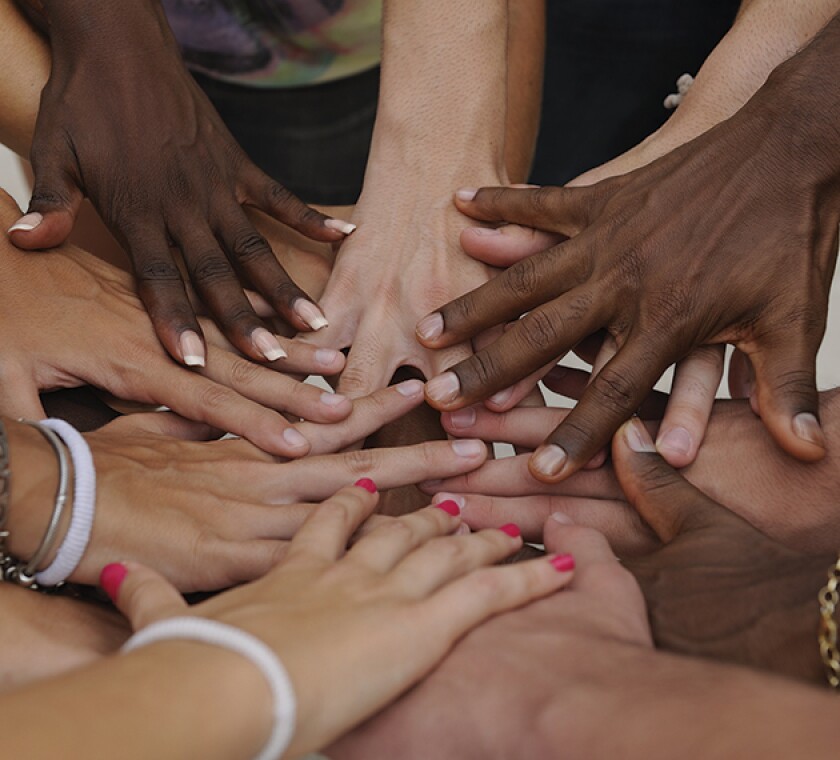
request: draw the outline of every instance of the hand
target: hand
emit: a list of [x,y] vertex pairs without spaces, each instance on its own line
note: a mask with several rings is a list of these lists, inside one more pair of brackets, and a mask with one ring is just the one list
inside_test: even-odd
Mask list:
[[[373,510],[377,499],[371,481],[343,489],[317,509],[298,532],[281,564],[262,579],[189,608],[174,588],[149,569],[132,565],[117,569],[116,582],[104,578],[112,593],[117,582],[116,601],[136,630],[160,619],[187,614],[211,618],[240,628],[260,638],[280,656],[291,677],[297,699],[297,722],[289,756],[298,756],[321,747],[384,706],[427,674],[463,634],[493,615],[548,595],[570,582],[571,572],[545,559],[499,568],[486,568],[519,548],[522,540],[497,529],[466,536],[451,536],[460,520],[441,509],[427,508],[370,533],[344,553],[350,536]],[[265,729],[268,733],[269,709],[263,704]],[[342,646],[334,645],[339,632]]]
[[[531,311],[491,347],[428,386],[427,395],[438,409],[452,410],[482,399],[557,358],[592,333],[606,328],[615,340],[619,352],[599,373],[577,407],[530,461],[535,477],[554,483],[581,467],[637,408],[665,369],[699,346],[732,342],[749,354],[755,368],[758,405],[765,424],[781,447],[801,460],[816,461],[825,454],[824,436],[818,420],[815,357],[825,325],[827,295],[837,251],[838,207],[821,177],[826,165],[790,151],[790,125],[766,117],[779,98],[787,98],[788,80],[776,77],[737,116],[647,167],[589,188],[467,191],[458,201],[458,208],[483,221],[509,221],[578,237],[522,261],[476,292],[447,306],[417,330],[425,345],[442,348]],[[806,205],[789,204],[790,195],[815,199]],[[780,169],[791,184],[783,188],[773,177]],[[707,230],[701,242],[694,234],[695,229]],[[680,224],[662,224],[675,217]]]
[[[459,474],[482,464],[488,453],[481,441],[435,442],[402,448],[358,451],[280,463],[243,440],[201,441],[210,431],[165,413],[124,417],[87,436],[97,470],[97,511],[90,545],[71,581],[94,584],[103,565],[128,558],[154,566],[182,591],[214,590],[260,577],[285,554],[287,543],[313,509],[312,505],[363,474],[372,474],[386,489],[416,483],[427,478]],[[9,514],[9,553],[24,560],[32,556],[41,538],[55,499],[55,457],[39,433],[30,427],[8,423],[17,495]],[[407,384],[414,394],[405,398],[397,386],[360,401],[350,420],[322,431],[304,429],[319,449],[347,446],[422,402],[422,384],[416,381]]]
[[815,595],[825,583],[828,570],[836,561],[836,551],[821,556],[790,549],[758,532],[755,528],[693,487],[657,455],[651,438],[642,422],[633,419],[624,426],[613,442],[613,460],[618,480],[629,500],[666,546],[650,555],[624,562],[642,587],[648,606],[654,639],[659,647],[690,655],[725,660],[824,683],[824,670],[814,638],[816,614]]
[[[837,490],[840,486],[840,471],[832,454],[819,463],[803,464],[783,454],[745,401],[716,401],[705,440],[694,464],[682,471],[688,481],[773,539],[789,547],[812,553],[830,552],[840,545],[840,533],[835,520]],[[474,528],[515,519],[527,541],[537,541],[543,523],[552,512],[563,511],[578,524],[590,526],[604,533],[620,557],[648,554],[662,543],[628,503],[610,464],[594,471],[583,471],[558,484],[544,484],[531,476],[526,455],[491,461],[467,476],[423,485],[427,493],[436,493],[435,499],[457,499],[466,522]],[[451,435],[512,443],[533,450],[569,413],[565,409],[515,410],[499,416],[479,407],[442,415],[444,427]],[[586,374],[564,369],[562,375],[553,373],[546,378],[549,388],[574,398],[586,387]],[[838,443],[837,411],[840,394],[833,391],[821,394],[821,414],[825,422],[830,452]],[[639,412],[655,436],[665,400],[660,396],[646,401]]]
[[44,4],[50,21],[52,72],[42,95],[31,152],[35,185],[28,213],[9,229],[13,243],[28,250],[53,247],[67,240],[83,197],[87,195],[131,258],[140,294],[160,340],[173,358],[188,364],[203,343],[202,329],[189,302],[170,245],[181,250],[191,282],[231,342],[242,352],[256,361],[275,361],[281,348],[254,312],[244,294],[240,276],[257,290],[297,330],[316,329],[323,317],[308,295],[295,285],[243,211],[242,205],[256,206],[312,239],[330,242],[341,240],[353,227],[314,211],[256,168],[245,155],[187,71],[159,3],[148,0],[117,6],[87,0],[70,4],[50,0]]
[[[37,392],[91,384],[120,398],[153,405],[165,405],[181,415],[245,437],[268,452],[286,456],[302,456],[312,447],[280,412],[324,423],[345,419],[352,410],[351,401],[302,383],[275,370],[334,375],[345,364],[340,353],[285,340],[289,358],[274,363],[272,368],[262,367],[236,354],[212,324],[206,323],[208,366],[189,371],[173,363],[160,346],[127,274],[80,250],[68,246],[32,258],[0,240],[0,343],[3,347],[0,359],[0,409],[8,416],[38,419],[45,416]],[[4,193],[0,198],[0,220],[13,216],[15,205]]]
[[[327,750],[333,760],[390,757],[445,760],[580,757],[590,756],[586,743],[567,744],[567,737],[584,734],[572,728],[583,718],[590,726],[596,713],[603,731],[603,703],[586,700],[590,690],[611,679],[603,672],[625,659],[638,659],[652,648],[641,591],[629,573],[617,562],[605,540],[594,531],[549,519],[545,527],[545,542],[549,551],[574,554],[576,576],[562,593],[496,618],[469,634],[426,680],[390,708]],[[560,735],[560,744],[552,744],[551,734]]]

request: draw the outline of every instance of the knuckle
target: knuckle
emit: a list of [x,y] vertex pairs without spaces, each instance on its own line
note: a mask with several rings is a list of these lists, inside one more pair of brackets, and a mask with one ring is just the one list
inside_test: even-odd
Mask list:
[[254,230],[249,230],[240,233],[235,236],[233,243],[233,249],[234,253],[241,262],[246,264],[272,254],[271,249],[266,239]]
[[233,276],[233,271],[227,259],[220,252],[212,251],[189,258],[192,279],[198,284],[210,285],[229,278]]
[[508,270],[503,276],[505,288],[509,291],[511,295],[521,298],[529,296],[536,290],[540,283],[540,278],[536,261],[534,257],[528,257],[519,262]]
[[461,378],[464,386],[464,379],[471,378],[475,387],[495,386],[502,373],[502,365],[493,353],[486,350],[478,353],[460,365],[458,374]]
[[506,583],[504,578],[501,573],[495,572],[496,568],[486,568],[486,567],[472,573],[471,578],[474,594],[487,603],[497,602],[502,599],[508,596],[510,583]]
[[440,565],[458,567],[466,559],[467,551],[464,542],[460,541],[456,538],[442,538],[431,541],[431,548],[434,554],[436,563]]
[[554,203],[555,189],[549,185],[532,190],[529,196],[529,201],[532,209],[536,214],[543,215],[552,213],[554,210]]
[[628,415],[634,411],[637,405],[636,400],[636,382],[623,371],[618,371],[607,366],[600,371],[592,381],[592,387],[600,403],[612,411]]
[[560,336],[555,319],[543,308],[530,313],[521,319],[519,331],[519,336],[527,349],[540,355],[554,352],[560,341]]
[[263,367],[245,359],[236,358],[230,368],[230,373],[231,381],[235,387],[239,387],[250,386],[258,382],[263,371]]
[[360,449],[355,451],[346,452],[342,455],[344,464],[347,469],[352,475],[362,477],[360,476],[368,475],[379,469],[382,463],[382,456],[377,449]]
[[225,408],[233,399],[233,395],[230,390],[214,383],[203,387],[199,393],[198,401],[201,407],[212,410],[220,410]]
[[135,268],[136,277],[138,281],[147,283],[170,282],[180,281],[181,277],[180,272],[172,260],[158,259],[154,259],[138,264]]

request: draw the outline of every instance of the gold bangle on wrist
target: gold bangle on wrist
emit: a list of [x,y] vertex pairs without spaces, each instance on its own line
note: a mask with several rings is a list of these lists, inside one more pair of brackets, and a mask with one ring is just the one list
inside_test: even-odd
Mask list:
[[840,655],[837,648],[838,629],[834,614],[840,600],[840,555],[828,572],[828,581],[818,594],[821,618],[818,636],[820,651],[829,685],[835,689],[840,688]]

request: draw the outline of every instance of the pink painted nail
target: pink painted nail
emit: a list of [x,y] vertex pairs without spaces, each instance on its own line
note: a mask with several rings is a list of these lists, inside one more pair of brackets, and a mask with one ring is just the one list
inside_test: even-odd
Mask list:
[[358,480],[354,484],[355,486],[362,488],[372,494],[377,493],[377,487],[373,480],[369,478],[363,478]]
[[562,554],[564,555],[559,555],[550,560],[550,562],[557,572],[571,572],[575,567],[575,561],[573,556],[569,554]]
[[102,570],[99,579],[99,583],[101,587],[112,601],[116,602],[120,588],[127,574],[127,569],[124,564],[116,563],[107,564]]
[[513,538],[517,538],[521,536],[521,529],[515,524],[511,523],[501,526],[499,529],[503,532],[509,536]]
[[446,500],[439,503],[435,504],[435,507],[440,509],[452,516],[456,517],[460,515],[460,509],[458,505],[455,501],[451,500]]

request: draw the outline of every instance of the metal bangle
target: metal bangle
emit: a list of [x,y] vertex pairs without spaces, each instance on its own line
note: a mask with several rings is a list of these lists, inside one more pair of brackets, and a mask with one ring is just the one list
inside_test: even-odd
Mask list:
[[66,505],[69,476],[68,458],[63,444],[58,436],[52,431],[36,422],[21,420],[21,422],[39,430],[51,445],[57,456],[59,467],[59,480],[54,507],[50,521],[39,547],[23,569],[18,568],[11,579],[21,585],[29,587],[34,585],[38,567],[53,547],[55,543],[61,518]]

